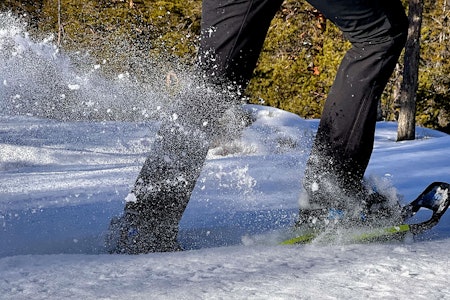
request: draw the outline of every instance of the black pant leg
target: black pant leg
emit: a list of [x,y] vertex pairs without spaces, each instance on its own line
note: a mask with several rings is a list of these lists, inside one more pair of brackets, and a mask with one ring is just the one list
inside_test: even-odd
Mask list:
[[204,0],[202,10],[202,25],[201,42],[199,54],[199,65],[203,68],[208,79],[220,83],[224,80],[229,81],[238,86],[242,91],[247,86],[257,62],[270,24],[275,14],[282,4],[283,0]]
[[[373,148],[376,119],[377,105],[383,90],[394,68],[405,42],[408,23],[401,2],[397,0],[359,1],[310,0],[309,2],[320,10],[342,30],[353,46],[346,54],[342,61],[324,107],[318,131],[305,173],[304,185],[308,193],[313,194],[319,190],[322,195],[317,197],[318,201],[326,202],[334,198],[334,194],[339,187],[345,194],[352,194],[360,190],[360,183],[367,167]],[[328,190],[323,186],[330,186],[332,190]]]
[[[121,238],[114,252],[141,253],[159,251],[171,251],[177,249],[177,236],[179,223],[186,208],[205,160],[211,139],[215,134],[217,120],[227,108],[234,104],[231,95],[207,88],[203,89],[189,89],[178,95],[179,103],[175,104],[168,116],[178,116],[174,118],[168,118],[163,121],[156,140],[139,174],[132,192],[125,207],[124,218],[126,225],[121,228]],[[201,49],[199,54],[200,65],[206,72],[208,82],[216,83],[226,81],[233,81],[245,88],[255,65],[271,20],[277,9],[275,3],[281,3],[281,0],[250,0],[238,1],[222,0],[218,1],[206,0],[203,4]]]

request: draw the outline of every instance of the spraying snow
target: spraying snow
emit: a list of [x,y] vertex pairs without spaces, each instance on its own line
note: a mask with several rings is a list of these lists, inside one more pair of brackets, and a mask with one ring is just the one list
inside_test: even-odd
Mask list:
[[[445,298],[449,295],[448,279],[450,235],[450,216],[444,216],[438,226],[420,241],[395,244],[279,246],[270,241],[271,233],[290,226],[296,217],[302,173],[318,120],[306,121],[292,114],[269,107],[253,106],[242,107],[250,119],[242,134],[231,134],[217,142],[211,150],[180,226],[179,239],[186,251],[174,253],[157,253],[134,256],[105,254],[104,235],[112,216],[120,214],[127,196],[161,125],[151,117],[167,110],[158,88],[140,84],[127,75],[106,77],[101,73],[102,64],[94,63],[79,69],[79,63],[53,46],[51,40],[33,41],[17,20],[6,14],[0,14],[0,27],[0,298],[11,299],[222,299],[261,299],[332,298],[359,299],[364,297],[405,299],[416,298]],[[418,127],[418,140],[395,143],[396,124],[384,122],[377,125],[375,150],[367,174],[383,192],[403,195],[403,203],[411,200],[432,181],[450,181],[449,135]],[[266,237],[265,243],[253,243],[258,236]]]

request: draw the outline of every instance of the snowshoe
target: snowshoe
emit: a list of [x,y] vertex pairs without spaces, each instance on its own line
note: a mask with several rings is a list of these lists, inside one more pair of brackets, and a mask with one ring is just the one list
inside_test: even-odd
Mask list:
[[403,220],[407,220],[413,216],[422,208],[428,209],[432,211],[432,215],[430,219],[424,222],[409,225],[411,233],[418,234],[432,228],[437,224],[448,208],[450,204],[449,193],[450,186],[448,183],[440,182],[434,182],[427,187],[414,201],[404,207],[402,211]]
[[[320,224],[329,224],[326,220],[333,216],[337,216],[346,221],[342,224],[351,224],[345,217],[345,213],[341,212],[322,210],[312,213],[307,211],[300,215],[300,220],[305,220],[299,223],[304,228],[297,227],[295,230],[296,236],[280,243],[285,245],[303,243],[309,243],[321,236],[325,237],[326,241],[336,240],[336,236],[339,230],[342,235],[342,231],[346,232],[346,240],[352,242],[362,242],[385,241],[399,240],[409,233],[416,235],[432,228],[437,224],[450,205],[449,192],[449,184],[441,182],[434,182],[427,187],[415,200],[402,208],[390,205],[386,205],[386,198],[380,195],[374,194],[371,199],[367,199],[366,208],[361,215],[361,219],[351,223],[354,225],[349,228],[342,227],[337,230],[333,227],[330,231],[328,227],[304,226],[310,222],[317,225],[317,220],[321,220]],[[411,224],[407,224],[408,219],[415,215],[422,208],[428,209],[433,212],[430,219],[421,223]],[[334,221],[335,225],[340,222]]]

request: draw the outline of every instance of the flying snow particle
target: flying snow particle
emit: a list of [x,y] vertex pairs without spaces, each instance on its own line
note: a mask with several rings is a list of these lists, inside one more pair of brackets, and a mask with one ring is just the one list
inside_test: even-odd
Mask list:
[[68,84],[68,88],[71,90],[78,90],[80,89],[80,85],[76,84]]
[[314,193],[315,192],[319,190],[319,184],[316,182],[314,182],[311,187],[311,189]]
[[131,202],[136,203],[137,201],[137,199],[134,193],[130,193],[125,197],[125,201],[127,202]]

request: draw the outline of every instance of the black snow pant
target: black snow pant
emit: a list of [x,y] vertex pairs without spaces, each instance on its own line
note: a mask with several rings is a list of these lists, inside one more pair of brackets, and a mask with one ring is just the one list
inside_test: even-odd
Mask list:
[[[330,203],[329,199],[336,199],[336,189],[347,195],[358,193],[362,190],[361,181],[369,162],[373,147],[378,102],[406,41],[408,21],[400,0],[307,0],[332,22],[340,28],[353,47],[348,51],[342,61],[327,98],[312,151],[305,170],[304,187],[310,196],[310,200],[325,206],[337,204]],[[224,0],[204,0],[203,5],[203,35],[201,46],[205,68],[212,77],[226,78],[245,88],[256,65],[265,36],[271,20],[283,1],[279,0],[246,0],[242,1]]]
[[[405,43],[407,20],[400,0],[310,0],[309,2],[319,10],[342,30],[353,46],[344,57],[327,100],[310,158],[305,173],[304,185],[307,190],[316,190],[316,183],[320,185],[323,180],[334,180],[345,189],[349,183],[360,180],[365,172],[373,147],[377,103]],[[187,103],[183,107],[191,108],[191,112],[177,115],[185,118],[164,124],[152,150],[139,175],[134,188],[135,201],[127,202],[124,216],[139,229],[139,235],[133,238],[134,245],[123,251],[130,253],[173,250],[177,248],[176,239],[179,222],[186,207],[206,156],[210,139],[210,132],[214,130],[214,121],[224,110],[220,97],[186,94]],[[271,21],[282,4],[283,0],[204,0],[202,14],[202,33],[198,64],[206,76],[215,84],[231,83],[244,90],[255,67]],[[205,105],[209,101],[213,102],[212,106]],[[209,124],[209,129],[205,129],[204,124]]]

